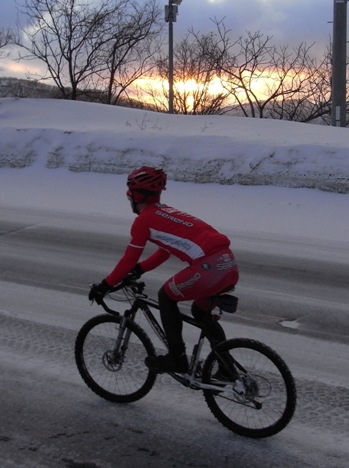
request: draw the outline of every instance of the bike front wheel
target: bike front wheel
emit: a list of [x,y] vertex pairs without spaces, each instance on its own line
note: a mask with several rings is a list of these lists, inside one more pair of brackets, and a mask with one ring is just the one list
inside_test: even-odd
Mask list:
[[256,438],[269,437],[281,431],[292,419],[296,405],[296,386],[292,375],[287,365],[278,354],[269,347],[260,342],[251,339],[240,338],[225,341],[207,356],[203,369],[203,382],[213,384],[222,390],[204,390],[204,397],[213,415],[226,427],[232,431],[241,435]]
[[[82,378],[91,390],[104,399],[115,402],[133,402],[143,397],[152,389],[157,375],[150,371],[144,363],[145,357],[155,355],[154,347],[147,334],[135,322],[128,322],[122,337],[119,336],[120,324],[122,318],[105,314],[94,317],[87,322],[78,333],[75,344],[75,358],[77,367]],[[120,338],[118,345],[116,340]]]

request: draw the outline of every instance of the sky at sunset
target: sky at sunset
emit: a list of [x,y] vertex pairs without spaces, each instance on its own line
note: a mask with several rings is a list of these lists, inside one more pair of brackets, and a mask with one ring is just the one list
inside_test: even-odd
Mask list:
[[[301,43],[314,44],[313,50],[321,56],[329,44],[332,34],[333,0],[182,0],[177,21],[174,25],[174,41],[179,40],[191,28],[202,33],[207,33],[216,29],[211,19],[224,20],[226,27],[231,30],[231,34],[235,39],[244,34],[248,31],[253,32],[259,31],[265,35],[272,36],[274,44],[296,46]],[[16,22],[16,0],[0,0],[0,27],[14,27]],[[21,68],[10,62],[2,60],[0,68],[0,76],[18,76]],[[164,4],[168,2],[159,0],[159,4]],[[29,61],[26,66],[33,66]]]

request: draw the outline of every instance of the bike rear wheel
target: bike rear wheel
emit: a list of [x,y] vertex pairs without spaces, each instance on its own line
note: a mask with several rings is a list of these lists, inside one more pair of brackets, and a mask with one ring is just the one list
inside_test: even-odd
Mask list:
[[[288,367],[279,355],[269,347],[260,342],[250,339],[239,338],[226,341],[218,346],[217,350],[210,353],[205,362],[203,369],[203,382],[217,385],[223,389],[220,391],[204,390],[205,400],[214,416],[226,427],[232,431],[241,435],[256,438],[260,438],[272,436],[284,429],[293,417],[296,405],[296,386],[292,375]],[[222,378],[222,373],[231,377]]]
[[129,331],[131,336],[126,344],[123,340],[121,347],[117,350],[115,348],[122,318],[104,314],[92,318],[82,327],[77,336],[75,346],[75,360],[81,377],[91,390],[104,399],[115,402],[132,402],[144,397],[151,389],[155,382],[156,374],[150,371],[144,363],[145,357],[155,355],[154,347],[146,333],[134,322],[128,322],[123,339]]

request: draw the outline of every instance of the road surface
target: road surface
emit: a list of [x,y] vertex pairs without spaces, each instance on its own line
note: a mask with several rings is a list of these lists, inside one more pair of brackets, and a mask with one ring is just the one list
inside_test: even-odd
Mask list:
[[[229,336],[249,336],[265,342],[278,351],[287,362],[297,380],[298,404],[294,419],[284,431],[270,439],[252,440],[231,433],[216,421],[205,404],[202,394],[185,388],[166,376],[159,377],[153,389],[144,399],[130,405],[117,405],[101,400],[86,387],[79,376],[74,363],[74,341],[78,330],[87,319],[101,312],[96,305],[91,307],[86,296],[89,284],[100,279],[110,271],[127,241],[126,229],[117,220],[99,216],[82,217],[59,213],[1,208],[0,215],[0,280],[1,300],[0,381],[1,403],[0,454],[1,467],[55,468],[164,467],[316,467],[348,467],[349,405],[349,363],[348,276],[349,255],[346,243],[325,243],[293,238],[264,237],[235,233],[234,245],[241,272],[241,280],[236,292],[240,300],[239,312],[231,317],[224,316],[223,322]],[[181,265],[172,261],[145,277],[151,294],[155,293],[160,282]],[[190,342],[189,331],[185,330],[186,339]]]

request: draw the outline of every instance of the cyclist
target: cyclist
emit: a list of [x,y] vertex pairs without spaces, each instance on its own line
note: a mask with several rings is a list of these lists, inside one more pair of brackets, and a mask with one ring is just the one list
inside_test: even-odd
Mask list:
[[[108,291],[130,274],[136,279],[146,272],[158,267],[172,255],[189,264],[171,277],[163,284],[158,293],[160,316],[168,342],[169,354],[146,358],[146,366],[159,373],[168,372],[186,373],[188,369],[188,361],[182,335],[182,321],[177,302],[193,300],[191,311],[194,317],[203,323],[217,341],[225,341],[225,334],[219,323],[211,319],[212,296],[231,289],[238,282],[238,268],[227,237],[205,222],[191,215],[169,206],[160,203],[161,192],[166,188],[167,176],[163,170],[158,168],[144,166],[130,173],[127,180],[127,196],[131,204],[133,212],[138,215],[131,228],[131,239],[123,255],[111,273],[99,283],[92,286],[88,298],[99,303]],[[158,249],[146,259],[139,261],[148,240],[157,245]]]

